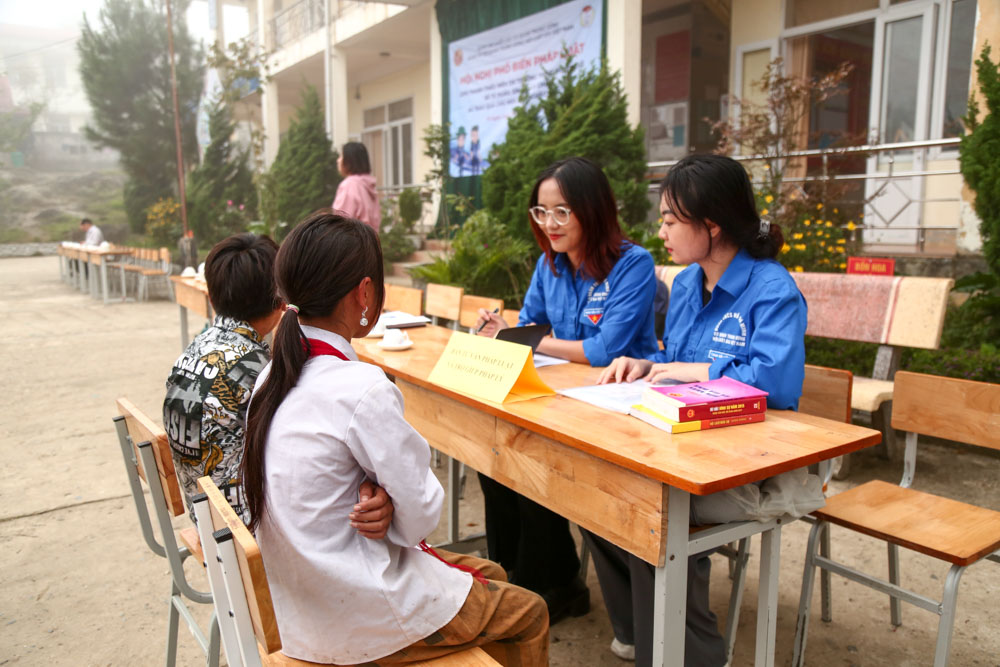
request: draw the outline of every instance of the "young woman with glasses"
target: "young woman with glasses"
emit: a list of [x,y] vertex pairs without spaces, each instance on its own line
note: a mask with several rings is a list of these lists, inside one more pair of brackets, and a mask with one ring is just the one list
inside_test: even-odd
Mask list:
[[[541,173],[531,194],[528,219],[536,239],[543,252],[538,261],[517,324],[551,324],[553,334],[537,347],[541,353],[595,366],[604,366],[620,355],[646,357],[657,351],[653,307],[656,285],[653,260],[649,252],[625,238],[620,227],[615,199],[608,179],[597,164],[585,158],[573,157],[554,163]],[[580,565],[567,520],[480,474],[484,495],[489,556],[511,572],[513,582],[542,594],[549,606],[550,622],[554,623],[568,615],[579,616],[589,611],[589,591],[579,576]],[[480,310],[480,335],[493,336],[507,324],[496,314]]]

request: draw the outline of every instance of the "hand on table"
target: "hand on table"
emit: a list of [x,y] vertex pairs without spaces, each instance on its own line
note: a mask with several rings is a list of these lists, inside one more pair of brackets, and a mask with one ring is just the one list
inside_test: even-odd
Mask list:
[[394,508],[391,500],[385,490],[366,478],[361,484],[359,490],[359,503],[355,505],[349,517],[352,527],[357,530],[360,535],[369,539],[380,539],[385,536],[391,524]]
[[602,372],[598,380],[598,384],[627,382],[631,382],[645,376],[653,366],[652,362],[642,359],[637,359],[629,357],[618,357]]

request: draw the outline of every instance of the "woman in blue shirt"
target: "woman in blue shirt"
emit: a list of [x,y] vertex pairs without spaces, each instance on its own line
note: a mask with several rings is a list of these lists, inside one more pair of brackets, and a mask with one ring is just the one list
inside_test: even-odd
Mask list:
[[[537,348],[542,353],[595,366],[606,365],[619,355],[645,357],[656,352],[653,305],[656,288],[654,262],[649,252],[627,240],[621,230],[614,196],[609,181],[596,163],[576,156],[555,163],[542,172],[532,192],[529,210],[533,233],[543,252],[536,266],[519,318],[519,324],[551,324],[553,336],[545,338]],[[589,591],[579,576],[580,564],[567,520],[481,474],[484,496],[489,556],[508,570],[516,584],[542,594],[548,604],[551,624],[568,615],[580,616],[589,610]],[[481,335],[492,336],[507,324],[497,315],[480,310]]]
[[[780,229],[757,215],[752,185],[743,167],[729,157],[692,154],[670,169],[660,186],[662,223],[659,236],[677,264],[691,264],[674,281],[666,322],[664,349],[644,358],[626,356],[615,360],[603,373],[599,382],[670,379],[692,382],[727,376],[769,392],[768,407],[779,409],[796,409],[801,394],[805,359],[806,304],[789,272],[774,259],[784,244]],[[654,568],[602,539],[587,535],[615,634],[612,650],[621,657],[633,650],[638,666],[651,663]],[[726,662],[724,642],[708,604],[710,562],[707,553],[690,557],[685,665],[703,667],[721,666]],[[699,514],[699,497],[692,497],[692,523],[704,524],[747,518],[727,515],[708,514],[709,504]]]

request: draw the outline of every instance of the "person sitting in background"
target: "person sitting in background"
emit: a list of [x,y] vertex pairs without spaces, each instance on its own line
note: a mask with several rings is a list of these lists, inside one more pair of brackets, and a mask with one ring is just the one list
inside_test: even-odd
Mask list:
[[105,240],[102,232],[100,228],[93,224],[91,220],[87,218],[83,218],[80,222],[80,227],[85,234],[83,245],[96,247],[101,245]]
[[[197,336],[174,364],[166,383],[163,418],[179,481],[187,499],[197,493],[196,479],[208,475],[218,485],[238,514],[247,521],[249,517],[243,502],[239,471],[242,463],[247,409],[252,390],[259,373],[269,361],[270,351],[264,337],[273,330],[283,311],[283,304],[276,294],[273,271],[278,246],[269,237],[243,233],[225,239],[212,248],[205,262],[205,276],[210,299],[216,316],[211,326]],[[363,535],[382,538],[393,510],[384,491],[369,483],[360,492],[363,505],[359,511],[359,530]]]
[[375,179],[372,175],[368,153],[364,145],[357,142],[349,142],[343,145],[341,154],[338,160],[338,169],[344,177],[338,187],[332,208],[343,213],[349,217],[361,220],[379,233],[381,221],[381,212]]

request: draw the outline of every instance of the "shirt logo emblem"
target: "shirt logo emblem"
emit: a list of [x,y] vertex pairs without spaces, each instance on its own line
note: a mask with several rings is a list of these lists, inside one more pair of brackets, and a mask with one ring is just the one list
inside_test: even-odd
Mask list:
[[595,325],[597,325],[599,321],[602,317],[604,313],[595,313],[593,314],[588,314],[587,316],[590,321]]

